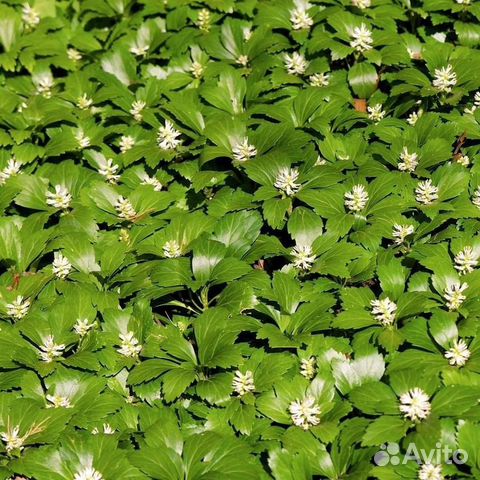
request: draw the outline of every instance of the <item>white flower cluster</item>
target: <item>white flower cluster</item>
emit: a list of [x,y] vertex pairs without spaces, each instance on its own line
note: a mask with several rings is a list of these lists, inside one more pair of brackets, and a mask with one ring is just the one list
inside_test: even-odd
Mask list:
[[301,362],[301,367],[300,371],[301,375],[308,379],[312,379],[315,376],[316,372],[316,361],[315,357],[310,357],[307,359],[302,359]]
[[402,171],[406,171],[412,173],[418,165],[418,157],[417,153],[413,152],[414,153],[409,153],[407,147],[404,147],[400,156],[400,160],[401,160],[398,164],[398,168]]
[[243,396],[248,393],[255,391],[255,387],[253,373],[251,370],[247,370],[244,375],[241,371],[237,370],[232,381],[232,387],[239,396]]
[[67,57],[72,61],[76,62],[81,60],[82,58],[82,54],[77,50],[73,48],[68,48],[67,51]]
[[249,160],[257,155],[257,151],[254,145],[251,145],[247,137],[244,137],[241,141],[234,143],[232,147],[232,153],[235,160],[242,162]]
[[40,22],[40,17],[37,11],[27,3],[25,3],[22,8],[22,22],[29,28],[33,28],[37,26]]
[[76,334],[80,336],[80,337],[84,337],[90,330],[94,328],[95,324],[95,322],[90,323],[88,319],[78,319],[73,328]]
[[449,93],[452,89],[457,83],[457,76],[454,70],[453,71],[453,66],[449,64],[445,67],[439,69],[435,69],[434,74],[434,78],[432,84],[439,92]]
[[315,403],[315,399],[311,396],[306,396],[304,399],[291,402],[289,406],[289,410],[293,424],[307,431],[310,427],[318,425],[320,422],[319,416],[321,412],[319,406]]
[[182,255],[182,248],[176,240],[170,240],[166,242],[165,243],[163,247],[163,253],[164,257],[169,258],[176,258]]
[[420,109],[416,112],[412,112],[407,118],[407,120],[406,120],[409,125],[413,126],[417,123],[418,119],[422,116],[424,110]]
[[299,268],[306,271],[310,269],[315,261],[316,257],[311,246],[310,245],[296,244],[292,249],[290,253],[293,258],[293,265],[297,268]]
[[50,98],[52,94],[52,89],[54,86],[54,81],[53,77],[50,72],[44,72],[41,74],[37,75],[34,79],[37,94],[41,95],[46,98]]
[[202,64],[197,61],[193,61],[189,69],[189,70],[196,79],[197,79],[201,78],[204,72],[204,68]]
[[447,350],[444,354],[445,358],[449,360],[449,364],[453,366],[464,366],[467,361],[470,357],[471,353],[466,342],[462,339],[458,339],[453,342],[452,347]]
[[86,110],[91,107],[93,103],[92,99],[88,97],[86,93],[85,92],[82,96],[78,97],[77,102],[77,107],[82,110]]
[[[116,431],[111,425],[107,423],[103,423],[102,427],[103,429],[103,434],[107,435],[111,435],[115,434],[115,430]],[[98,435],[100,432],[98,428],[96,427],[92,429],[91,433],[94,435]]]
[[119,146],[121,153],[124,153],[134,147],[135,143],[135,139],[133,137],[129,136],[122,136],[119,142]]
[[144,185],[151,185],[154,189],[154,191],[161,191],[163,187],[163,186],[159,180],[155,177],[150,177],[150,176],[146,174],[142,177],[142,181],[141,184]]
[[307,13],[307,9],[311,7],[308,3],[307,5],[296,6],[298,7],[290,11],[290,20],[292,24],[292,28],[295,30],[310,29],[313,24],[313,20],[309,14]]
[[442,469],[441,465],[435,465],[428,463],[424,463],[426,464],[421,465],[418,472],[418,480],[444,480],[444,477],[442,473]]
[[48,403],[46,407],[47,408],[72,408],[72,404],[68,398],[60,395],[46,395],[46,399]]
[[61,185],[55,185],[55,192],[46,191],[46,203],[51,206],[61,209],[68,209],[72,201],[72,197],[68,190],[65,186]]
[[57,278],[62,279],[66,278],[73,268],[72,265],[66,257],[60,252],[54,252],[54,259],[52,265],[52,269],[54,274]]
[[415,422],[426,419],[429,415],[431,411],[431,406],[428,395],[420,388],[414,388],[405,393],[400,396],[400,404],[399,408],[405,417]]
[[309,77],[309,82],[311,86],[316,87],[324,87],[329,85],[330,77],[331,76],[327,73],[316,73],[310,76]]
[[210,28],[211,18],[211,14],[209,10],[204,8],[199,11],[197,19],[197,25],[201,30],[209,32]]
[[137,213],[134,208],[130,201],[122,196],[119,196],[115,202],[114,207],[117,212],[118,216],[125,219],[129,221],[133,221],[137,217]]
[[137,122],[141,122],[143,118],[143,113],[142,113],[146,105],[147,104],[143,101],[139,100],[136,100],[132,102],[131,108],[129,112]]
[[370,7],[371,5],[371,0],[352,0],[352,5],[360,9],[365,9]]
[[474,102],[471,108],[465,108],[465,113],[472,114],[475,112],[478,107],[480,107],[480,91],[477,91],[474,96]]
[[452,311],[458,310],[465,300],[466,296],[462,293],[469,287],[467,283],[452,282],[447,285],[444,291],[444,296],[448,309]]
[[384,326],[389,326],[393,324],[395,320],[397,308],[397,305],[387,297],[379,300],[377,299],[371,301],[370,303],[372,307],[372,313],[375,317],[378,322]]
[[115,184],[120,179],[120,175],[116,174],[119,168],[119,166],[113,163],[113,159],[108,159],[99,166],[98,173],[103,176],[104,176],[106,180],[110,183]]
[[19,433],[20,429],[19,425],[12,427],[7,427],[7,431],[0,433],[0,439],[4,442],[7,453],[10,453],[17,450],[19,451],[23,450],[26,437],[22,437]]
[[305,73],[305,72],[308,67],[309,63],[301,53],[297,52],[294,52],[290,55],[285,53],[284,60],[286,69],[289,74],[297,75],[301,75]]
[[134,55],[137,56],[145,56],[147,53],[151,45],[144,43],[135,42],[130,45],[129,51]]
[[235,63],[244,67],[245,67],[248,65],[249,59],[247,55],[241,54],[243,55],[240,55],[236,58]]
[[6,312],[8,316],[17,320],[21,319],[26,316],[30,307],[30,301],[22,296],[18,295],[15,300],[10,303],[6,305]]
[[431,178],[426,180],[418,183],[415,191],[416,197],[416,201],[425,205],[429,205],[438,199],[439,188],[432,184]]
[[21,166],[21,164],[13,158],[11,158],[8,162],[6,167],[3,168],[0,172],[0,185],[2,185],[11,177],[16,175],[20,172]]
[[383,106],[380,104],[375,104],[375,105],[367,107],[368,117],[371,120],[377,123],[385,117],[386,113],[383,109]]
[[370,29],[363,23],[358,27],[354,27],[350,34],[351,39],[350,46],[359,52],[364,52],[370,50],[373,46],[373,42],[372,33]]
[[472,198],[472,202],[476,207],[480,208],[480,186],[477,186],[477,187],[473,194]]
[[465,246],[462,250],[455,255],[454,260],[454,267],[459,273],[461,275],[472,272],[478,263],[478,255],[474,253],[472,246]]
[[182,140],[177,138],[182,134],[174,128],[172,123],[167,119],[164,126],[159,127],[158,131],[157,140],[158,146],[163,150],[173,150],[177,148],[182,142]]
[[293,196],[300,190],[301,184],[295,182],[299,176],[299,172],[297,168],[292,168],[282,167],[278,172],[275,181],[274,186],[278,189],[282,191],[288,196]]
[[51,363],[55,358],[61,357],[66,347],[64,344],[56,344],[52,335],[48,335],[44,340],[44,344],[40,346],[39,356],[41,360],[47,363]]
[[78,144],[78,147],[81,149],[87,148],[91,145],[91,141],[89,137],[84,134],[83,130],[79,129],[75,135],[75,138]]
[[101,473],[93,468],[92,466],[81,469],[76,474],[75,472],[74,479],[72,480],[103,480],[103,477]]
[[357,213],[363,210],[366,206],[369,199],[368,193],[363,185],[358,184],[353,186],[351,191],[345,193],[344,196],[345,200],[344,204],[349,211]]
[[402,244],[405,240],[407,236],[412,235],[414,232],[414,226],[412,225],[404,225],[394,224],[393,228],[392,235],[394,239],[394,244],[398,245]]
[[117,352],[124,356],[132,358],[137,358],[142,349],[142,345],[140,345],[138,339],[135,337],[133,332],[130,331],[125,334],[119,334],[120,342],[121,340],[120,346],[117,350]]
[[470,158],[465,154],[459,154],[454,157],[454,158],[456,162],[457,163],[465,167],[467,167],[470,163]]

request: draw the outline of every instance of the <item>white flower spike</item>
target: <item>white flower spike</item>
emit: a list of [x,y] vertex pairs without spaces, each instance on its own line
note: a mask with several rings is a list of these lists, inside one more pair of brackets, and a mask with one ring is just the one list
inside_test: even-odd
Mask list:
[[397,305],[387,297],[383,299],[378,300],[376,299],[371,301],[370,303],[372,307],[372,313],[380,324],[384,326],[389,326],[393,324],[396,317]]
[[247,394],[255,391],[255,387],[253,373],[249,370],[247,370],[244,375],[241,371],[237,370],[232,381],[232,387],[239,396],[243,396]]
[[13,427],[13,428],[9,426],[5,432],[1,432],[0,435],[1,440],[5,443],[5,448],[8,454],[14,451],[20,451],[24,449],[24,443],[26,438],[19,435],[20,428],[18,424],[17,426]]
[[307,1],[303,5],[299,2],[295,2],[297,3],[296,8],[290,10],[290,19],[292,26],[293,30],[307,30],[311,28],[313,24],[313,20],[307,11],[311,6]]
[[407,147],[404,147],[400,156],[400,161],[398,165],[399,170],[404,171],[411,173],[414,172],[418,164],[418,156],[416,152],[409,153]]
[[399,408],[406,418],[416,422],[426,419],[430,414],[431,410],[431,406],[428,395],[420,388],[414,388],[405,393],[400,396],[400,404]]
[[444,477],[442,473],[442,469],[441,465],[433,465],[429,463],[424,463],[426,464],[421,465],[418,472],[418,480],[444,480]]
[[464,366],[471,355],[471,353],[466,342],[462,339],[458,339],[453,342],[452,347],[447,350],[444,355],[446,359],[448,359],[450,365],[460,367]]
[[4,184],[10,177],[15,176],[19,173],[20,173],[21,168],[21,164],[13,158],[11,158],[8,162],[6,167],[3,168],[0,172],[0,186]]
[[146,106],[146,102],[139,100],[135,100],[132,104],[129,112],[137,122],[141,122],[143,118],[143,111]]
[[82,469],[75,473],[74,478],[73,480],[103,480],[103,477],[104,478],[100,472],[96,470],[91,466]]
[[55,185],[55,190],[53,193],[47,190],[46,197],[46,202],[47,204],[56,208],[63,209],[65,210],[69,208],[72,200],[72,197],[67,188],[62,185]]
[[52,265],[52,269],[55,276],[60,279],[65,279],[71,271],[73,267],[67,258],[60,252],[54,252],[54,259]]
[[458,271],[461,276],[467,273],[471,273],[478,264],[478,255],[474,253],[472,246],[465,246],[462,250],[455,255],[454,260],[454,268]]
[[360,27],[356,27],[351,31],[350,36],[352,40],[350,42],[350,46],[357,51],[362,53],[369,50],[373,48],[373,43],[372,32],[363,22]]
[[468,284],[464,282],[465,283],[460,284],[459,282],[454,282],[447,285],[444,292],[444,297],[446,301],[446,304],[449,310],[452,311],[458,310],[463,303],[467,297],[462,293],[468,288]]
[[316,257],[311,246],[310,245],[306,245],[296,244],[292,249],[290,253],[294,259],[293,264],[296,268],[307,271],[310,269],[315,261]]
[[293,424],[300,427],[305,430],[307,430],[313,426],[319,425],[320,421],[319,416],[321,412],[319,406],[315,402],[315,398],[308,396],[303,399],[291,402],[289,406],[289,410]]
[[180,257],[182,253],[182,249],[178,242],[175,240],[170,240],[166,242],[165,243],[163,247],[163,253],[164,257],[169,258],[175,258]]
[[108,159],[101,164],[98,170],[98,173],[103,176],[104,176],[107,181],[112,184],[116,184],[119,179],[120,179],[120,175],[116,174],[119,168],[119,166],[113,163],[113,159]]
[[51,363],[55,359],[61,357],[66,347],[64,344],[56,344],[52,335],[48,335],[44,340],[44,344],[40,346],[39,356],[41,360],[47,363]]
[[330,77],[331,76],[327,73],[315,73],[309,77],[309,82],[311,86],[316,87],[325,87],[329,85]]
[[244,162],[253,158],[257,155],[257,151],[254,145],[250,144],[248,138],[245,136],[242,140],[233,144],[232,149],[233,158],[237,161]]
[[131,221],[135,220],[137,216],[137,213],[134,208],[130,201],[122,196],[119,196],[115,202],[114,207],[117,212],[118,217]]
[[316,361],[315,357],[310,357],[307,359],[302,359],[301,362],[301,367],[300,371],[301,375],[308,379],[312,379],[315,376],[316,372]]
[[352,5],[360,9],[365,9],[370,7],[371,5],[371,0],[352,0]]
[[394,243],[397,245],[401,245],[405,240],[407,236],[412,235],[414,232],[414,226],[412,225],[403,225],[395,224],[393,227],[392,235],[394,239]]
[[290,55],[285,53],[284,59],[285,67],[288,73],[295,75],[303,75],[308,67],[309,63],[301,53],[295,52]]
[[288,196],[292,196],[296,194],[301,188],[301,184],[295,182],[299,176],[298,169],[292,168],[282,167],[277,174],[274,185],[276,188],[282,191]]
[[375,105],[367,107],[368,117],[368,118],[376,123],[377,123],[385,117],[386,113],[381,104],[375,104]]
[[352,190],[344,194],[345,201],[344,203],[347,209],[352,212],[357,213],[363,210],[366,206],[369,199],[368,193],[363,185],[357,184],[352,187]]
[[80,336],[80,337],[84,337],[90,330],[94,328],[95,324],[95,322],[90,323],[88,319],[78,319],[73,328],[76,334]]
[[432,84],[439,92],[447,93],[451,92],[452,88],[457,84],[457,76],[454,70],[453,71],[453,66],[449,64],[445,67],[439,69],[435,69],[434,78]]
[[159,127],[157,138],[157,142],[159,147],[163,150],[173,150],[177,148],[182,142],[182,140],[177,138],[182,134],[174,128],[172,123],[167,119],[164,126]]
[[117,352],[126,357],[135,358],[139,355],[143,347],[139,343],[138,339],[135,337],[133,332],[130,331],[125,334],[119,334],[119,338],[121,342],[120,344],[120,348],[117,349]]
[[416,197],[416,201],[425,205],[431,204],[438,199],[439,188],[432,184],[431,178],[425,181],[419,182],[415,190]]
[[8,316],[16,320],[22,319],[27,314],[30,307],[30,301],[22,296],[19,294],[13,302],[6,305],[6,311]]

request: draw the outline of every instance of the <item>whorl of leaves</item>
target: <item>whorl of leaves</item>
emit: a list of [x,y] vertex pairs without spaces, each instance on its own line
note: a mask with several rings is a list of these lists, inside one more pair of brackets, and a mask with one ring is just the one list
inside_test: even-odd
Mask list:
[[[416,461],[379,466],[372,459],[386,442],[397,442],[404,453],[412,442],[420,449],[464,449],[469,459],[461,466],[441,458],[435,478],[480,478],[480,349],[478,335],[480,312],[480,107],[480,2],[473,0],[210,0],[204,3],[185,0],[37,0],[31,4],[3,0],[0,11],[0,479],[71,480],[329,479],[386,480],[427,478]],[[405,403],[413,393],[424,399],[415,412]]]

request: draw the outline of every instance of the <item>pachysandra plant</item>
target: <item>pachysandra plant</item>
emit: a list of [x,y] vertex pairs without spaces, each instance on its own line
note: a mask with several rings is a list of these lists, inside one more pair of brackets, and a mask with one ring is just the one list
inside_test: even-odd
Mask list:
[[[473,0],[409,2],[350,0],[323,3],[311,0],[72,2],[4,2],[0,7],[0,406],[0,479],[72,480],[212,478],[245,479],[478,479],[480,380],[478,309],[480,247],[479,92],[478,6]],[[467,452],[461,465],[457,461],[451,450]],[[412,443],[426,457],[410,458]]]

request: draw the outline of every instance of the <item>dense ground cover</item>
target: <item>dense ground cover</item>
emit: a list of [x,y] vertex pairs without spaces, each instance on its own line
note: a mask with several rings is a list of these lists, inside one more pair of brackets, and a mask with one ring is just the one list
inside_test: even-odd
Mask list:
[[5,0],[0,4],[0,426],[0,477],[43,480],[204,479],[413,479],[428,480],[480,478],[480,350],[478,332],[480,281],[480,154],[480,2],[465,0],[329,0],[322,2],[268,0],[157,1],[93,0],[23,3]]

